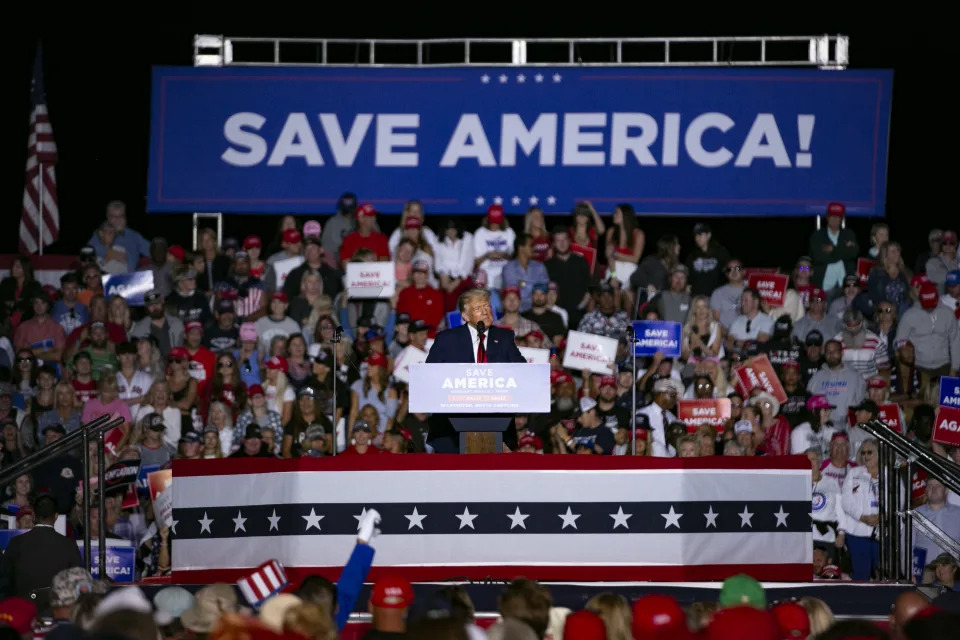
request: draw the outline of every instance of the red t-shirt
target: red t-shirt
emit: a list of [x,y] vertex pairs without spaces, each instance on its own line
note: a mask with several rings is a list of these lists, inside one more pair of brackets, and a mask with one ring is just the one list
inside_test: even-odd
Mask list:
[[346,236],[343,241],[340,251],[340,255],[341,261],[345,262],[349,260],[359,249],[364,248],[374,251],[378,258],[391,258],[387,236],[381,233],[374,231],[364,238],[359,232],[355,231]]
[[428,334],[432,339],[435,335],[437,327],[444,317],[444,302],[442,292],[428,285],[423,289],[417,289],[412,286],[405,288],[399,295],[396,309],[397,313],[409,313],[411,320],[422,320],[433,327]]
[[198,383],[198,394],[203,395],[207,387],[212,381],[215,373],[216,361],[216,355],[210,350],[201,346],[196,351],[190,355],[190,374]]
[[[120,325],[110,322],[105,323],[107,329],[109,341],[115,344],[119,344],[127,340],[126,334],[124,330]],[[66,341],[66,348],[73,346],[80,338],[83,331],[89,329],[91,323],[87,323],[79,327],[69,334]]]
[[534,237],[533,242],[534,259],[541,262],[545,262],[548,258],[549,251],[551,247],[551,239],[549,235]]
[[77,400],[82,405],[86,405],[88,402],[97,397],[97,382],[92,379],[87,383],[83,383],[75,378],[71,381]]
[[382,453],[380,449],[378,449],[371,444],[368,447],[365,453],[361,453],[356,449],[356,445],[352,445],[343,451],[340,455],[363,455],[378,454]]

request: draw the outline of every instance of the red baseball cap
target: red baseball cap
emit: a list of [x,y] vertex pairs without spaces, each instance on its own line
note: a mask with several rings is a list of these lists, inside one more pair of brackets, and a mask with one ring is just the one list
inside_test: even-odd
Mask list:
[[356,214],[358,218],[363,217],[376,217],[377,213],[376,209],[374,208],[372,204],[366,203],[357,208]]
[[827,209],[827,216],[835,216],[844,217],[846,212],[845,206],[841,203],[833,202],[828,204]]
[[302,238],[300,232],[295,229],[288,229],[283,231],[282,238],[283,243],[291,244],[295,244],[301,242]]
[[[636,600],[632,607],[632,630],[634,638],[644,638],[668,640],[678,640],[692,637],[687,627],[685,614],[675,599],[665,595],[647,595]],[[641,431],[646,435],[646,430],[638,430],[638,438]]]
[[504,288],[501,292],[501,298],[505,298],[507,295],[512,293],[518,295],[516,296],[521,297],[521,293],[519,288],[514,286],[509,286]]
[[190,355],[186,348],[182,347],[174,347],[169,351],[168,356],[168,360],[190,360]]
[[555,380],[552,384],[572,383],[574,382],[573,378],[569,374],[564,371],[560,371]]
[[366,361],[369,366],[376,366],[385,367],[387,364],[387,358],[381,353],[377,352],[373,352],[368,357]]
[[242,247],[248,250],[252,248],[262,247],[262,242],[260,237],[256,235],[248,235],[243,241]]
[[647,429],[643,428],[637,428],[635,439],[648,440],[648,433]]
[[939,302],[939,297],[935,284],[928,282],[920,286],[919,297],[921,307],[928,310],[936,308]]
[[941,238],[941,244],[951,244],[956,245],[958,241],[957,233],[951,230],[947,230],[942,233]]
[[407,217],[403,225],[405,229],[416,228],[422,228],[422,221],[416,216],[410,215],[412,216]]
[[493,223],[499,224],[503,223],[504,219],[504,210],[502,206],[494,204],[496,205],[492,205],[488,208],[487,215],[488,222]]
[[528,433],[521,438],[518,442],[518,448],[529,445],[534,446],[537,450],[541,450],[543,447],[542,440],[537,436]]
[[706,640],[779,640],[780,634],[779,627],[776,620],[770,612],[749,606],[739,606],[718,611],[707,630],[705,636]]
[[566,617],[564,625],[563,637],[567,640],[606,640],[606,630],[604,622],[599,615],[590,611],[582,610],[571,613]]
[[797,371],[801,370],[800,364],[795,360],[787,360],[781,364],[781,369],[793,369]]
[[33,633],[33,625],[37,616],[37,607],[29,601],[25,599],[17,597],[9,597],[0,602],[0,620],[19,634],[24,635]]
[[805,609],[800,605],[794,602],[786,602],[777,605],[770,610],[779,626],[780,634],[781,640],[805,640],[810,634],[810,624],[809,617]]
[[287,359],[281,356],[273,356],[265,362],[267,369],[276,370],[287,372],[289,369],[289,365]]
[[837,432],[832,435],[831,439],[831,443],[836,440],[844,440],[849,442],[849,436],[844,432]]
[[289,302],[287,296],[283,291],[275,291],[271,296],[271,300],[279,300],[285,303]]
[[202,323],[196,320],[192,320],[184,323],[185,332],[188,333],[192,330],[196,329],[202,331],[203,331],[203,327]]
[[919,287],[923,285],[931,282],[926,274],[917,274],[911,278],[910,283],[911,287]]
[[371,594],[371,604],[376,607],[390,609],[401,609],[408,608],[414,600],[414,593],[410,582],[405,578],[393,575],[383,577],[374,584]]
[[874,389],[881,389],[887,387],[887,383],[885,379],[881,377],[877,376],[869,379],[867,383],[868,388]]
[[265,395],[263,387],[259,384],[255,384],[248,387],[247,392],[249,397],[257,395]]
[[601,388],[605,386],[611,386],[616,387],[616,377],[611,375],[605,375],[600,377],[599,385]]
[[529,337],[533,337],[538,339],[542,341],[545,337],[541,330],[532,330],[527,333],[523,338]]
[[826,300],[826,295],[823,289],[815,287],[810,290],[809,295],[810,300],[816,299],[821,300]]
[[168,247],[167,253],[173,256],[178,261],[183,261],[185,257],[186,253],[183,247],[177,245],[173,245]]

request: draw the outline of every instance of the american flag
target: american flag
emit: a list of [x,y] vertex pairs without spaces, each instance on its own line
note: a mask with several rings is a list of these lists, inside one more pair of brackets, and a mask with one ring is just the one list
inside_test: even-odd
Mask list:
[[[57,197],[55,170],[57,159],[57,150],[47,109],[42,74],[42,52],[38,46],[33,72],[31,97],[32,105],[28,143],[28,154],[26,166],[26,179],[19,236],[20,253],[35,253],[58,239],[59,229],[59,213]],[[42,211],[42,242],[38,242],[38,223]]]
[[766,580],[808,580],[812,558],[810,465],[803,456],[675,459],[521,454],[479,455],[381,455],[313,459],[233,459],[174,462],[173,569],[177,583],[237,581],[269,558],[282,563],[292,583],[312,572],[336,579],[356,542],[358,524],[366,510],[375,509],[383,516],[370,580],[385,572],[402,574],[412,581],[434,581],[457,577],[509,579],[519,575],[542,580],[720,580],[741,571]]

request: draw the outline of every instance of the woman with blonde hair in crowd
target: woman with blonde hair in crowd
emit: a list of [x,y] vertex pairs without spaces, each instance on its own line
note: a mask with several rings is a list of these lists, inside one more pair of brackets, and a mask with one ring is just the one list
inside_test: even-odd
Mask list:
[[215,401],[210,404],[209,411],[208,424],[204,431],[205,435],[210,426],[216,427],[223,458],[229,455],[233,452],[234,434],[234,427],[231,409],[227,404],[219,401]]
[[[182,431],[182,415],[179,409],[171,403],[169,386],[163,381],[155,381],[148,391],[144,403],[140,405],[135,419],[136,423],[151,413],[158,413],[163,417],[166,428],[164,435],[165,442],[177,448]],[[189,430],[192,424],[186,429]]]
[[710,358],[723,358],[724,352],[720,324],[714,320],[708,297],[700,295],[693,298],[690,304],[690,311],[682,330],[682,350],[681,359],[691,365]]
[[417,200],[409,200],[404,206],[398,226],[391,234],[388,241],[388,245],[391,255],[394,255],[397,247],[404,236],[405,225],[410,218],[416,218],[420,223],[420,228],[422,228],[422,234],[427,244],[431,249],[430,254],[434,256],[436,252],[435,248],[438,243],[438,239],[435,233],[428,227],[423,224],[425,216],[424,210],[421,201]]
[[716,455],[717,431],[715,427],[711,425],[704,425],[698,428],[694,436],[698,447],[698,457],[711,456]]
[[133,323],[130,310],[126,300],[121,295],[114,295],[109,300],[107,304],[107,315],[108,321],[120,326],[129,338]]
[[[315,326],[317,315],[314,310],[325,300],[330,304],[330,298],[324,295],[322,279],[318,273],[306,270],[301,278],[298,295],[291,299],[287,313],[286,314],[310,334]],[[308,325],[308,320],[313,315],[313,325]]]
[[807,612],[810,623],[810,637],[815,638],[834,625],[835,619],[833,612],[827,604],[822,600],[818,598],[804,596],[797,601]]
[[215,425],[209,425],[203,429],[203,444],[200,456],[205,459],[220,458],[224,458],[223,447],[220,438],[220,433]]
[[165,379],[166,375],[166,369],[163,361],[163,357],[156,343],[156,339],[148,336],[135,339],[137,349],[136,368],[148,374],[156,381],[161,381]]
[[286,374],[287,366],[286,357],[271,357],[265,362],[266,372],[263,388],[267,401],[268,408],[280,414],[283,424],[287,424],[291,419],[295,397],[294,389],[289,385]]
[[533,258],[538,261],[544,262],[552,256],[552,242],[550,234],[547,228],[543,211],[539,206],[532,206],[527,210],[524,220],[524,232],[532,236],[534,245],[533,246],[534,251]]
[[606,629],[606,640],[632,640],[631,626],[632,622],[632,616],[630,604],[623,596],[610,592],[605,592],[597,595],[586,602],[585,609],[599,615],[603,621]]

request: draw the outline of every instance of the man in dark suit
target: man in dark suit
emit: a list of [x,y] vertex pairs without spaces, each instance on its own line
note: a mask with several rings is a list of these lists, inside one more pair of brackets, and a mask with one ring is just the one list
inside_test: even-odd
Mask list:
[[[48,590],[55,575],[63,569],[83,566],[77,543],[56,532],[53,527],[58,514],[56,501],[48,495],[42,495],[36,499],[35,508],[36,525],[29,532],[13,537],[10,541],[0,563],[0,597],[16,596],[33,601],[41,613],[48,609]],[[31,593],[38,590],[37,599],[31,600]]]
[[[458,305],[463,321],[463,325],[438,333],[426,359],[426,363],[526,363],[525,359],[516,347],[514,331],[493,326],[494,321],[489,292],[483,289],[468,289],[459,298]],[[438,453],[459,453],[458,436],[445,416],[434,414],[430,419],[430,426],[427,442]],[[482,321],[485,331],[480,333],[477,326]]]
[[[493,326],[493,318],[489,292],[482,289],[469,289],[461,295],[458,304],[463,321],[461,326],[438,333],[426,359],[426,363],[525,363],[526,361],[516,346],[514,331]],[[480,334],[477,328],[479,322],[483,322],[486,333]]]

